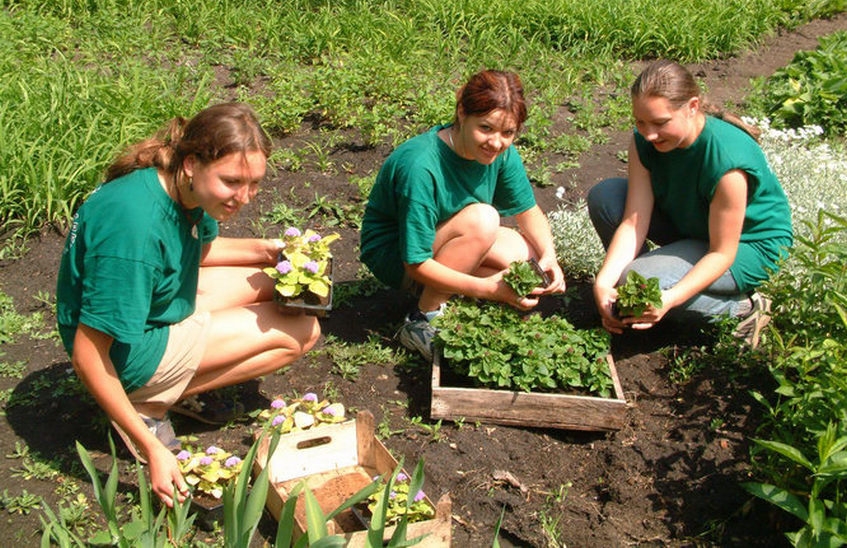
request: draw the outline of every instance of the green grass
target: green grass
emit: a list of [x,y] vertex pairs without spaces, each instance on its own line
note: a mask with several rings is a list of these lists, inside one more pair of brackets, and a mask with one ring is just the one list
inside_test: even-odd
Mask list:
[[[213,100],[238,99],[253,103],[269,130],[278,136],[296,130],[306,116],[318,116],[336,128],[355,128],[365,145],[396,144],[425,127],[451,118],[454,91],[467,75],[486,66],[520,71],[533,104],[522,146],[531,152],[549,150],[577,156],[587,143],[564,140],[550,132],[552,116],[562,104],[573,104],[576,126],[585,129],[589,142],[603,141],[603,129],[629,117],[621,102],[595,102],[597,88],[623,86],[633,78],[627,61],[661,55],[689,61],[736,52],[778,28],[844,9],[844,0],[817,1],[810,7],[798,0],[759,0],[741,4],[731,0],[660,4],[645,1],[613,2],[470,0],[419,0],[411,2],[310,1],[110,0],[0,1],[0,69],[5,76],[0,85],[0,129],[4,137],[0,152],[0,224],[11,232],[28,233],[49,222],[64,224],[92,188],[119,147],[147,135],[173,115],[192,114]],[[542,185],[557,166],[532,166]],[[334,169],[328,158],[318,155],[321,170]]]

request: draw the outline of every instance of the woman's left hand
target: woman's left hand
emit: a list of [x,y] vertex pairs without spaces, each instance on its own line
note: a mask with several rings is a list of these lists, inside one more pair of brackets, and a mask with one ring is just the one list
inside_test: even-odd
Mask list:
[[533,290],[532,295],[560,294],[565,292],[566,286],[563,272],[557,261],[553,258],[542,257],[537,261],[540,267],[551,279],[550,283],[545,287],[540,287]]
[[[659,308],[653,307],[651,304],[640,317],[628,317],[621,320],[629,327],[636,330],[645,330],[651,328],[660,321],[672,307],[665,305]],[[667,300],[664,290],[662,293],[662,302],[666,304]]]

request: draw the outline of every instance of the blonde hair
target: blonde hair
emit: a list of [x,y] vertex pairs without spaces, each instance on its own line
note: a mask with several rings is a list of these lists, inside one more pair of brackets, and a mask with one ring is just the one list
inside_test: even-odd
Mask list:
[[722,110],[710,104],[703,96],[701,88],[692,75],[686,68],[675,62],[667,60],[660,60],[654,62],[642,71],[636,79],[630,90],[632,99],[643,97],[659,97],[667,99],[671,106],[675,109],[681,108],[693,97],[700,99],[701,109],[703,113],[726,121],[740,128],[757,141],[761,133],[758,129],[744,122],[734,114]]
[[178,185],[182,176],[182,163],[190,155],[205,165],[232,153],[260,151],[268,158],[272,150],[272,142],[261,126],[252,108],[242,103],[222,103],[204,109],[189,120],[179,117],[170,120],[167,125],[153,136],[129,147],[121,153],[107,169],[105,180],[107,182],[138,169],[155,167],[167,174],[169,184]]

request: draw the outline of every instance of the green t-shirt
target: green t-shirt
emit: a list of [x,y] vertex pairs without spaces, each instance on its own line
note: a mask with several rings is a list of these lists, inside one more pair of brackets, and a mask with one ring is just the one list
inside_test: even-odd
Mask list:
[[681,237],[709,241],[709,207],[720,179],[730,170],[739,169],[748,175],[748,197],[740,243],[735,260],[729,269],[741,292],[751,291],[778,270],[778,262],[794,242],[788,201],[762,150],[752,137],[738,127],[708,115],[704,128],[693,144],[684,149],[677,149],[667,152],[659,152],[636,131],[635,138],[639,159],[650,172],[656,207],[671,220]]
[[493,205],[504,218],[526,211],[535,205],[535,198],[521,159],[515,147],[511,146],[488,165],[461,158],[436,135],[444,126],[438,126],[403,143],[388,158],[378,173],[364,216],[361,233],[361,259],[382,282],[394,287],[400,287],[404,272],[403,263],[419,264],[433,256],[432,248],[437,226],[470,204],[483,203]]
[[75,214],[62,256],[57,284],[57,318],[63,343],[70,356],[78,323],[82,323],[114,338],[110,355],[125,390],[130,392],[144,385],[157,369],[165,350],[169,332],[168,326],[181,321],[194,312],[202,246],[218,235],[218,223],[199,208],[187,212],[171,199],[161,186],[154,167],[135,171],[98,187]]

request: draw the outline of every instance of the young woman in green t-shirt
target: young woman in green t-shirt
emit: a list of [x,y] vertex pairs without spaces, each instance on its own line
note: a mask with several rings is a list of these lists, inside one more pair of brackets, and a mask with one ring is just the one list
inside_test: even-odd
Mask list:
[[[419,295],[417,306],[407,317],[397,336],[403,345],[419,352],[428,360],[432,359],[431,343],[434,330],[429,321],[439,314],[447,300],[454,294],[504,302],[525,310],[536,306],[539,295],[564,291],[564,277],[557,260],[548,221],[536,203],[533,191],[518,153],[513,144],[527,116],[521,81],[515,73],[487,70],[476,74],[459,90],[453,124],[437,127],[402,144],[391,154],[379,172],[364,215],[361,238],[361,258],[378,279],[391,286],[409,288]],[[531,296],[516,295],[501,279],[511,262],[535,258],[553,281],[546,287],[535,290]],[[518,229],[501,226],[501,218],[514,216]]]
[[311,348],[321,332],[314,316],[280,314],[272,300],[274,281],[260,270],[276,263],[280,247],[278,240],[217,238],[217,222],[230,218],[253,198],[264,175],[272,144],[247,105],[230,103],[208,107],[190,120],[175,119],[158,135],[130,147],[108,168],[106,182],[95,190],[75,215],[61,261],[57,290],[57,315],[62,338],[76,372],[138,459],[148,461],[152,490],[170,507],[175,486],[182,498],[189,492],[173,451],[179,447],[166,413],[179,401],[204,392],[256,378],[288,365]]
[[[589,192],[588,205],[592,221],[608,252],[594,283],[594,294],[604,327],[612,333],[621,333],[624,328],[647,329],[667,317],[711,319],[726,315],[742,319],[736,333],[755,347],[760,331],[769,319],[769,302],[754,290],[778,268],[793,240],[788,201],[755,138],[756,130],[734,117],[716,112],[704,104],[699,86],[689,71],[677,63],[659,60],[646,68],[631,87],[632,107],[636,125],[628,156],[628,179],[609,179],[598,184]],[[641,317],[618,317],[614,312],[618,284],[623,283],[630,269],[647,278],[659,278],[663,306],[649,308]],[[649,251],[647,240],[660,247]]]

